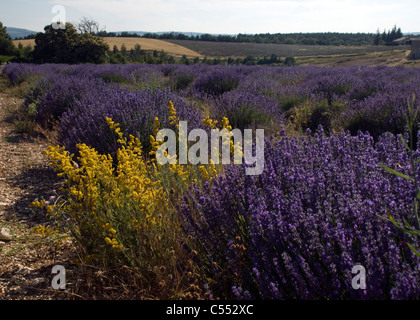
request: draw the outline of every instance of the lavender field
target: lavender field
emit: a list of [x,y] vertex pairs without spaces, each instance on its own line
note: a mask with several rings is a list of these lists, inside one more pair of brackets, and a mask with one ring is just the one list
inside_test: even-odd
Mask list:
[[[420,299],[420,260],[413,249],[420,249],[419,228],[415,206],[417,202],[420,153],[416,118],[411,133],[407,125],[408,106],[420,108],[420,69],[396,67],[351,67],[347,68],[180,65],[68,65],[53,64],[37,65],[11,63],[1,71],[13,87],[28,85],[20,112],[41,129],[57,132],[57,143],[81,159],[88,153],[79,147],[83,143],[101,155],[109,155],[121,162],[121,137],[109,128],[120,128],[123,135],[139,138],[145,162],[143,174],[156,183],[159,196],[153,195],[139,209],[131,202],[132,189],[123,198],[108,176],[95,179],[95,189],[86,183],[83,196],[69,186],[69,203],[78,203],[70,209],[107,211],[107,216],[98,222],[98,233],[83,229],[78,218],[69,213],[70,220],[78,224],[78,241],[85,255],[105,255],[103,265],[131,265],[141,270],[145,286],[161,288],[149,291],[156,298],[290,299]],[[158,175],[148,173],[149,152],[153,150],[157,116],[161,128],[175,127],[174,118],[188,122],[189,129],[199,128],[210,130],[203,119],[208,117],[221,123],[227,118],[231,127],[241,129],[265,129],[265,160],[262,175],[245,176],[245,165],[223,165],[210,179],[210,169],[199,169],[209,174],[186,181],[177,170]],[[145,210],[138,216],[153,221],[134,232],[122,218],[121,210]],[[85,178],[74,180],[72,174],[88,174],[90,162],[79,161],[76,172],[61,166],[68,180],[82,184]],[[352,268],[360,264],[366,271],[366,288],[354,289]],[[401,225],[410,226],[412,232],[404,232],[382,217],[391,217]],[[89,153],[94,165],[103,169],[106,160]],[[66,161],[67,154],[50,151],[54,160]],[[149,209],[154,202],[162,201],[161,208]],[[121,202],[112,205],[112,195]],[[386,170],[384,166],[396,171],[399,175]],[[176,113],[168,107],[170,100]]]

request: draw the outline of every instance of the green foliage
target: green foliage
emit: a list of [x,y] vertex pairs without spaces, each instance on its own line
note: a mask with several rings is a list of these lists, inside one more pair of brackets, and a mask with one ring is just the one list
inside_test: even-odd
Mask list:
[[[190,36],[180,33],[171,32],[162,34],[150,33],[145,34],[141,37],[158,39],[179,40],[187,40],[219,42],[261,43],[270,44],[296,44],[319,45],[340,45],[353,46],[368,45],[372,44],[376,34],[366,33],[339,33],[335,32],[321,33],[276,33],[272,34],[268,33],[262,34],[239,34],[234,36],[226,35],[218,35],[204,34],[197,36]],[[119,36],[139,37],[139,34],[121,33]],[[116,36],[115,33],[105,33],[104,36]],[[401,28],[394,32],[401,31]]]
[[34,120],[30,119],[26,119],[22,120],[18,120],[14,121],[14,128],[17,133],[22,134],[30,134],[34,132],[36,127],[36,124]]
[[338,118],[340,113],[346,109],[346,106],[338,102],[333,102],[332,104],[328,104],[327,101],[323,101],[323,102],[316,104],[312,112],[308,122],[308,126],[312,131],[316,131],[320,124],[327,132],[335,128],[335,124],[334,121]]
[[378,45],[383,44],[392,45],[392,41],[393,41],[402,37],[403,37],[403,34],[400,27],[398,30],[396,25],[394,25],[394,27],[390,30],[386,31],[385,29],[381,35],[378,28],[378,30],[375,36],[373,41],[373,45]]
[[285,112],[301,104],[307,100],[307,98],[302,96],[295,96],[291,95],[289,96],[285,95],[277,98],[281,107],[282,111],[286,111]]
[[[396,228],[405,233],[416,237],[420,237],[420,219],[419,215],[420,193],[419,183],[417,174],[420,161],[416,159],[413,153],[415,137],[418,121],[419,108],[415,106],[415,95],[413,94],[412,102],[408,101],[407,125],[409,133],[409,143],[401,136],[402,141],[409,153],[411,162],[412,177],[399,172],[382,164],[380,165],[387,171],[404,179],[411,180],[415,187],[415,194],[413,198],[413,221],[409,222],[404,219],[403,222],[396,221],[388,212],[388,217],[380,217],[392,223]],[[416,255],[420,258],[420,253],[418,249],[414,248],[411,244],[405,243]]]
[[193,75],[188,73],[182,73],[174,77],[173,83],[171,87],[175,90],[183,90],[187,88],[194,80],[195,79]]
[[363,112],[358,112],[355,116],[351,117],[344,125],[344,129],[349,131],[353,134],[357,134],[358,131],[364,132],[368,131],[372,136],[377,137],[382,133],[384,125],[383,124],[383,119],[379,119],[378,117],[373,117],[366,113],[362,111]]
[[10,36],[7,34],[6,27],[3,26],[2,22],[0,22],[0,55],[11,56],[17,55],[17,51],[11,40]]
[[271,121],[271,117],[262,111],[255,106],[250,104],[246,104],[238,108],[233,110],[229,110],[226,112],[226,116],[229,120],[231,125],[235,128],[243,129],[250,128],[253,124],[258,125],[268,125]]
[[321,124],[326,133],[340,128],[338,121],[341,114],[348,108],[345,104],[338,102],[334,102],[330,105],[326,99],[313,105],[310,101],[304,100],[295,103],[286,113],[293,122],[295,129],[302,132],[308,128],[313,132],[315,132]]
[[[152,52],[143,50],[141,48],[137,43],[133,49],[127,50],[127,49],[124,43],[121,47],[120,51],[116,45],[112,49],[108,51],[108,62],[112,64],[124,64],[128,63],[151,64],[163,64],[168,63],[168,64],[176,62],[174,56],[169,56],[166,52],[162,51],[158,52],[156,50]],[[187,58],[188,64],[191,62]],[[180,63],[184,63],[181,60]]]
[[6,63],[14,59],[14,57],[12,56],[6,56],[0,55],[0,64]]
[[31,46],[29,45],[28,45],[24,47],[21,42],[20,44],[19,42],[17,49],[17,54],[18,58],[16,58],[12,61],[15,62],[26,62],[31,61],[32,57],[33,50]]
[[43,33],[38,33],[35,39],[34,57],[36,62],[43,63],[67,63],[71,64],[82,63],[104,63],[106,60],[109,47],[103,39],[88,33],[82,34],[78,34],[74,26],[67,22],[64,29],[54,29],[52,25],[49,25],[44,28],[45,32]]
[[295,58],[293,56],[289,56],[285,58],[284,64],[287,66],[294,66],[296,63]]
[[92,63],[99,64],[97,63],[102,63],[106,62],[106,55],[109,48],[108,44],[101,38],[93,35],[89,33],[85,33],[80,35],[78,41],[76,45],[76,56],[79,62]]
[[126,78],[122,76],[113,74],[105,74],[100,76],[106,83],[114,83],[127,84],[131,82]]

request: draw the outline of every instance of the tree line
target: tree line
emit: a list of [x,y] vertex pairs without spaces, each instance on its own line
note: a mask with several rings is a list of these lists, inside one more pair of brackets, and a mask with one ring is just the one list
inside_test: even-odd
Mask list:
[[103,37],[138,37],[165,40],[186,40],[201,41],[224,42],[256,43],[277,44],[321,45],[348,46],[381,45],[391,45],[393,40],[403,37],[402,29],[395,26],[390,30],[385,30],[381,34],[378,29],[377,34],[369,33],[339,33],[335,32],[317,33],[280,33],[248,34],[228,35],[214,35],[210,34],[192,35],[187,35],[183,33],[169,32],[160,34],[156,33],[146,33],[142,35],[132,32],[108,32],[104,30],[98,32],[97,35]]
[[379,29],[378,29],[373,42],[373,45],[390,44],[392,44],[393,41],[403,37],[403,33],[400,27],[397,30],[397,26],[393,26],[392,30],[388,30],[388,32],[385,30],[381,33]]

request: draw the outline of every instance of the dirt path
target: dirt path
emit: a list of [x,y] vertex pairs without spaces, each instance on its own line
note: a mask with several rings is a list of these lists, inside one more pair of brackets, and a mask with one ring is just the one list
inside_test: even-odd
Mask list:
[[9,229],[13,237],[11,241],[0,243],[0,299],[50,299],[56,297],[56,292],[51,287],[52,276],[51,272],[52,266],[68,260],[70,244],[65,242],[58,247],[46,238],[31,232],[34,226],[48,222],[42,214],[36,213],[27,206],[36,199],[46,198],[54,193],[54,188],[58,188],[60,182],[53,171],[48,165],[48,158],[42,153],[49,143],[46,139],[34,138],[18,134],[14,131],[13,116],[23,101],[0,92],[0,227]]

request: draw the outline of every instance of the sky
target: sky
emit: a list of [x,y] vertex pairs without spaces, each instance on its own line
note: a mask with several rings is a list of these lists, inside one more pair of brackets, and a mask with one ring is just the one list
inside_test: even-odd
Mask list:
[[[0,0],[0,20],[5,26],[29,29],[35,31],[43,31],[44,26],[52,23],[54,17],[65,13],[65,22],[77,23],[83,16],[94,19],[107,31],[148,31],[153,32],[170,31],[196,32],[217,34],[258,33],[328,32],[360,32],[373,33],[377,30],[391,29],[396,24],[404,33],[413,32],[420,32],[420,0],[344,0],[340,1],[324,0],[180,0],[6,0]],[[53,8],[60,4],[64,10],[53,12]]]

